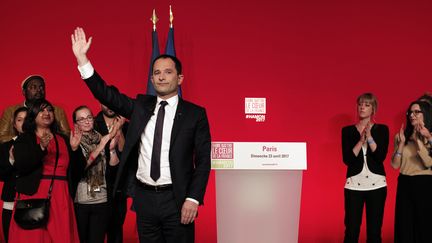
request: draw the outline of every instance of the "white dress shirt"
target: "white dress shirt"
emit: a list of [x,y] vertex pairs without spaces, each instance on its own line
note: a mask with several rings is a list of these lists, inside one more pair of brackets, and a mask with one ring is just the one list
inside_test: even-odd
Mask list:
[[166,100],[168,103],[165,107],[165,114],[163,126],[161,150],[160,167],[160,178],[155,182],[150,176],[150,172],[152,152],[155,128],[158,113],[162,99],[157,96],[157,104],[153,113],[145,128],[144,132],[141,136],[141,143],[139,147],[138,168],[136,175],[137,179],[146,184],[153,185],[159,185],[172,184],[171,178],[169,158],[171,135],[173,124],[178,103],[178,94]]

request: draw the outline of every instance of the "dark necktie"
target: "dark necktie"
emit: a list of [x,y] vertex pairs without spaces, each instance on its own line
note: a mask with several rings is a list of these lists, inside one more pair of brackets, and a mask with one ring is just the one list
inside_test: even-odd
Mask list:
[[150,175],[152,179],[156,182],[160,177],[160,165],[161,149],[162,139],[163,127],[165,112],[165,108],[164,108],[168,103],[165,101],[160,101],[160,106],[157,117],[154,135],[154,136],[151,161],[151,168]]

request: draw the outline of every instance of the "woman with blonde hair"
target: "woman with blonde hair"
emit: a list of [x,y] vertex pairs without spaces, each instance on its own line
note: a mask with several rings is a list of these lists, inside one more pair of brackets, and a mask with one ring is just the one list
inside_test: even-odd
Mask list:
[[347,126],[342,129],[342,147],[343,161],[347,166],[346,182],[344,191],[345,201],[345,235],[344,242],[358,242],[363,212],[363,208],[366,208],[366,218],[367,242],[381,242],[381,231],[383,219],[384,208],[387,192],[387,187],[384,167],[383,163],[387,154],[389,139],[389,131],[387,126],[383,124],[377,124],[374,119],[377,109],[377,99],[372,93],[364,93],[357,98],[357,108],[358,122],[353,125]]
[[[90,109],[86,106],[78,106],[73,113],[73,120],[77,133],[71,139],[71,148],[80,147],[87,161],[86,169],[76,177],[72,178],[76,187],[76,192],[74,196],[75,208],[79,235],[81,243],[103,243],[112,211],[113,185],[119,160],[117,148],[118,139],[120,134],[116,132],[119,130],[120,124],[115,124],[111,132],[104,136],[94,129],[94,118]],[[105,150],[107,144],[109,144],[109,160]]]

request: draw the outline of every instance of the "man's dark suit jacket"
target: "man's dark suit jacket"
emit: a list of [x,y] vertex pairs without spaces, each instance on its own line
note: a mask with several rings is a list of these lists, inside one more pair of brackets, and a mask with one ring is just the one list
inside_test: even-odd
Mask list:
[[[179,98],[171,135],[169,158],[171,177],[173,185],[173,190],[176,202],[179,208],[181,208],[186,197],[195,199],[202,205],[210,170],[210,160],[211,140],[208,121],[206,114],[205,109],[189,102],[183,100]],[[135,175],[138,162],[137,159],[131,160],[127,159],[137,153],[141,140],[141,136],[148,122],[153,114],[157,101],[157,97],[148,95],[138,95],[133,99],[121,93],[113,86],[108,86],[96,72],[91,77],[85,80],[87,85],[95,97],[102,103],[118,114],[130,120],[129,126],[124,149],[122,154],[117,176],[115,183],[115,189],[120,186],[126,181],[127,171],[131,168]]]

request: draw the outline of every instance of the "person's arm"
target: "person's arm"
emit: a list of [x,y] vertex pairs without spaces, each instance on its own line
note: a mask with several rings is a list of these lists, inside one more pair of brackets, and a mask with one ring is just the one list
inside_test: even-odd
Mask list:
[[14,166],[18,171],[20,175],[24,175],[30,173],[35,170],[41,167],[43,162],[42,163],[43,158],[47,153],[47,149],[43,150],[42,149],[38,142],[37,144],[36,135],[32,134],[23,134],[18,137],[14,144],[14,148],[13,153],[15,159]]
[[429,153],[429,148],[425,146],[424,142],[423,144],[423,139],[417,138],[417,153],[421,159],[425,167],[429,168],[432,167],[432,158]]
[[125,144],[125,133],[122,131],[125,129],[122,129],[126,126],[126,122],[124,117],[119,117],[118,120],[118,135],[117,148],[119,152],[122,152]]
[[[378,127],[375,127],[373,133],[373,138],[372,135],[368,138],[367,142],[370,148],[370,155],[374,160],[375,162],[379,163],[383,163],[386,157],[388,152],[389,138],[389,130],[387,126],[385,125],[375,125]],[[374,147],[375,149],[371,148]]]
[[181,224],[187,224],[193,222],[197,214],[199,204],[203,204],[203,200],[209,177],[211,165],[210,150],[211,152],[211,138],[208,120],[205,109],[200,109],[199,117],[196,128],[194,140],[195,154],[195,167],[191,182],[187,193],[185,202],[183,204],[181,212]]
[[342,129],[341,135],[342,151],[342,155],[343,161],[347,166],[356,163],[362,163],[362,160],[358,156],[359,153],[364,140],[362,140],[362,136],[360,136],[360,138],[357,142],[357,138],[354,137],[355,134],[351,131],[352,127],[351,126],[347,126]]
[[206,113],[204,109],[200,111],[198,122],[196,128],[194,142],[195,152],[194,161],[195,167],[193,177],[190,184],[190,189],[187,195],[188,198],[192,198],[198,201],[202,204],[203,202],[205,192],[211,167],[211,138],[208,120]]
[[[13,154],[10,153],[13,152],[13,140],[10,141],[2,144],[0,144],[0,180],[4,180],[10,176],[13,170],[13,164],[15,161]],[[12,154],[12,159],[11,157]]]
[[109,140],[111,139],[110,134],[106,134],[108,135],[103,136],[100,141],[96,148],[92,151],[91,151],[87,160],[87,164],[86,168],[90,167],[98,156],[100,156]]
[[88,58],[87,53],[90,47],[92,38],[90,37],[87,42],[84,30],[81,28],[76,28],[74,33],[71,37],[72,43],[72,49],[77,61],[81,76],[85,81],[85,82],[96,99],[101,103],[105,105],[118,114],[129,119],[131,117],[134,106],[134,100],[128,97],[127,95],[120,93],[116,87],[107,85],[103,79],[95,71]]
[[405,144],[405,139],[406,139],[404,134],[403,123],[402,125],[399,132],[395,135],[394,144],[394,151],[391,162],[392,167],[395,169],[399,168],[401,164],[402,160],[402,154],[403,148]]

